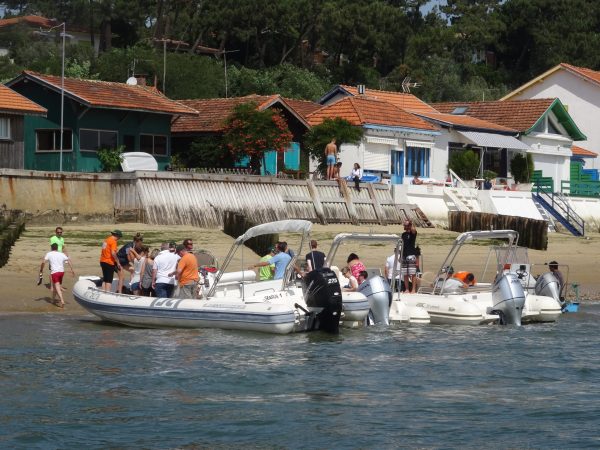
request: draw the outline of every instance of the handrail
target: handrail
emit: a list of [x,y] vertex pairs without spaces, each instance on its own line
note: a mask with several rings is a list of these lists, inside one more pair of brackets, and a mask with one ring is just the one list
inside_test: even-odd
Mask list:
[[547,203],[551,208],[577,232],[583,236],[585,232],[585,221],[571,208],[563,194],[550,192],[540,185],[536,185],[536,192],[540,199]]
[[452,187],[461,187],[470,189],[474,189],[466,184],[452,169],[448,169],[449,174],[451,178],[452,183]]

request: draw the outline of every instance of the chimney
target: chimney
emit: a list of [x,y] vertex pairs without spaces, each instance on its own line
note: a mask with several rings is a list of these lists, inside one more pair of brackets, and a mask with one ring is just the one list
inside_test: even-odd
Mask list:
[[365,86],[364,84],[361,84],[357,85],[358,94],[360,95],[364,95],[365,93]]

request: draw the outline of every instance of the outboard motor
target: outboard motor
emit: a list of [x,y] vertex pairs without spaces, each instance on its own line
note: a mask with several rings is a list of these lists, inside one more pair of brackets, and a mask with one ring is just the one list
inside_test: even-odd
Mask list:
[[522,285],[516,274],[512,273],[508,273],[499,277],[494,283],[492,290],[492,296],[493,302],[492,313],[500,315],[500,324],[505,325],[515,325],[520,326],[522,313],[525,301],[525,293]]
[[389,316],[392,299],[392,292],[389,283],[382,276],[374,276],[369,278],[359,285],[358,291],[367,297],[370,307],[369,314],[367,320],[367,325],[378,324],[382,324],[389,325]]
[[341,318],[342,306],[342,299],[341,288],[335,272],[328,268],[321,268],[323,269],[310,271],[304,278],[306,285],[306,302],[308,307],[315,312],[315,318],[312,328],[322,330],[331,333],[338,333]]
[[541,296],[545,296],[553,298],[562,305],[562,302],[560,296],[560,284],[557,278],[550,271],[539,276],[536,282],[535,287],[535,294]]

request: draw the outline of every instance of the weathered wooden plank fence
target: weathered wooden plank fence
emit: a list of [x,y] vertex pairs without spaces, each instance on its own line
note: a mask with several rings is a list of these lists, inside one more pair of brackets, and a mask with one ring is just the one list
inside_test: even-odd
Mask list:
[[548,223],[544,220],[528,219],[530,218],[493,214],[476,212],[450,211],[448,224],[451,231],[462,232],[478,230],[493,230],[510,229],[519,232],[519,245],[538,250],[546,250],[548,243]]
[[244,215],[254,224],[284,219],[303,219],[322,224],[335,223],[366,224],[398,224],[407,218],[411,219],[419,226],[432,226],[415,205],[394,203],[389,187],[382,184],[362,184],[360,192],[348,186],[346,182],[281,179],[240,174],[204,174],[184,172],[145,172],[100,174],[90,173],[64,173],[0,169],[0,202],[7,209],[22,210],[31,218],[52,217],[55,221],[61,217],[66,221],[113,220],[117,222],[138,222],[161,225],[189,225],[212,228],[223,228],[224,212],[229,211]]

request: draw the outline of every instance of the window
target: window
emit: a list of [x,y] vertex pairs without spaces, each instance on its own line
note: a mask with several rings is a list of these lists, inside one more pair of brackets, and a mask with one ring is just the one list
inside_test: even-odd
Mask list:
[[149,153],[154,155],[165,156],[167,155],[167,137],[163,135],[140,135],[140,151]]
[[112,149],[117,147],[117,140],[118,134],[116,131],[102,130],[80,129],[80,151],[97,151],[100,149]]
[[7,117],[0,117],[0,139],[9,139],[11,138],[10,133],[10,119]]
[[468,110],[468,106],[458,106],[453,110],[451,114],[456,115],[462,115],[466,114],[467,110]]
[[[40,152],[47,151],[60,151],[60,129],[38,129],[36,132],[36,151]],[[71,130],[63,129],[63,150],[72,150],[72,134]]]
[[430,148],[422,148],[406,146],[406,175],[412,176],[416,172],[422,177],[430,177]]
[[123,144],[125,148],[125,151],[131,152],[135,151],[135,136],[131,135],[124,135],[123,138]]

